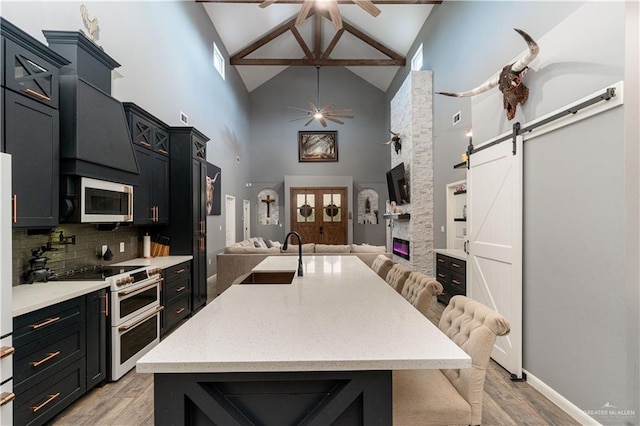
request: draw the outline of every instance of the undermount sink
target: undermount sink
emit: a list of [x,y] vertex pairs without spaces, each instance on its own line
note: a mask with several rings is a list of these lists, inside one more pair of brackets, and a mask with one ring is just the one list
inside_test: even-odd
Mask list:
[[253,271],[239,278],[233,283],[238,284],[291,284],[292,281],[295,275],[295,271]]

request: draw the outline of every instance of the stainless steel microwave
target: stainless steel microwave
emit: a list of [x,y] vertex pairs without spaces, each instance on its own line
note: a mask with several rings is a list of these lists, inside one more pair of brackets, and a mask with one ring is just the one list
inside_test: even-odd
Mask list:
[[80,208],[80,222],[85,223],[128,222],[133,222],[133,186],[124,184],[105,181],[82,177],[80,181],[80,202],[78,207]]

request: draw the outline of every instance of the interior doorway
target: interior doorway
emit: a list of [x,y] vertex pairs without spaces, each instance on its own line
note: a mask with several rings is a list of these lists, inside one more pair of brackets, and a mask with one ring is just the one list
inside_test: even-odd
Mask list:
[[348,200],[346,187],[328,187],[326,188],[291,188],[290,215],[290,229],[299,233],[304,243],[338,244],[343,245],[348,243]]
[[250,223],[251,223],[250,216],[250,201],[245,199],[244,201],[243,199],[243,239],[245,240],[249,239],[251,234]]
[[228,246],[236,242],[236,214],[235,197],[230,195],[225,195],[225,216],[226,214],[225,223],[225,245]]

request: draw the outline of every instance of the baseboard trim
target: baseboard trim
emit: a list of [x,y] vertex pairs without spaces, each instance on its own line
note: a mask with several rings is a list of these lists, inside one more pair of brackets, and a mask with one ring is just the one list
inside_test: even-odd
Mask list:
[[602,425],[560,394],[535,376],[529,371],[523,369],[527,376],[527,383],[536,390],[572,417],[582,425]]

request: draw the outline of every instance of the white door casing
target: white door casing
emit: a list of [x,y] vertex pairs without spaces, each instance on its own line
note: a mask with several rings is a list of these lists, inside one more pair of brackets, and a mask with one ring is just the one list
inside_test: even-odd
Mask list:
[[497,338],[491,357],[510,372],[514,378],[522,378],[522,213],[523,209],[522,180],[523,136],[517,136],[514,155],[512,142],[506,141],[472,154],[469,159],[470,165],[467,176],[468,232],[469,237],[467,267],[467,293],[470,298],[477,300],[506,317],[510,323],[510,335]]
[[243,200],[243,239],[249,239],[251,234],[250,223],[251,223],[250,218],[250,201],[248,200]]
[[225,235],[225,245],[228,246],[236,242],[236,216],[235,197],[230,195],[225,194]]

